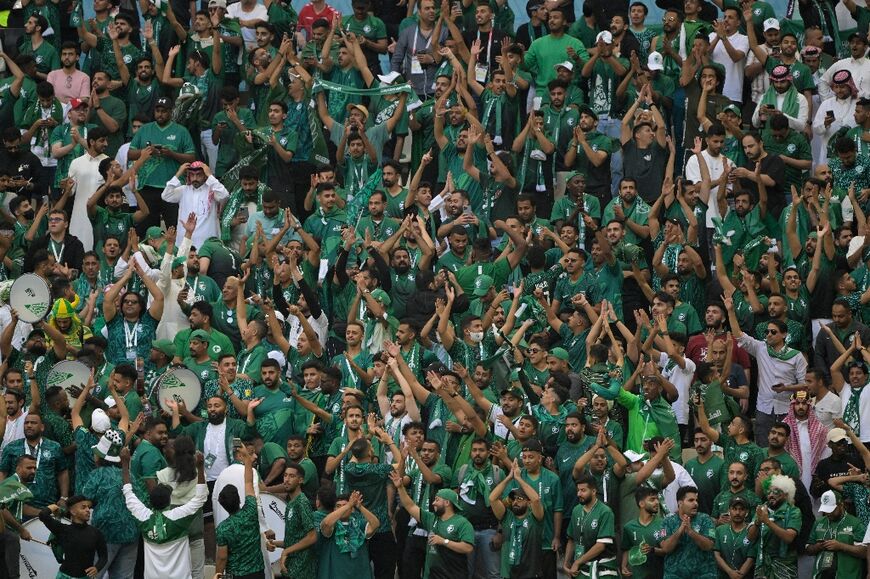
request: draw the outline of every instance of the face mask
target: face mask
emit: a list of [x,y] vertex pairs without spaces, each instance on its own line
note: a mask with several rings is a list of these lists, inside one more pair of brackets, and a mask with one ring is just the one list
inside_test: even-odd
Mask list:
[[470,332],[469,335],[470,340],[475,343],[479,343],[483,341],[484,333],[482,332]]
[[34,219],[35,215],[35,211],[33,209],[29,209],[31,210],[28,210],[23,213],[23,217],[28,220],[30,220]]

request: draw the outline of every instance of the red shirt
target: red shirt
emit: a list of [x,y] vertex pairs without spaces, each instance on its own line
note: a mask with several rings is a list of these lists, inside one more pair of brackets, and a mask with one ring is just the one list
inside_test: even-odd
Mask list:
[[298,29],[305,31],[307,40],[311,39],[312,32],[311,28],[314,21],[323,18],[331,24],[336,16],[340,17],[340,13],[330,6],[326,4],[322,12],[316,12],[312,3],[307,3],[300,11],[298,15]]
[[[704,334],[697,334],[689,339],[684,353],[694,362],[697,364],[705,360],[707,352],[707,342]],[[732,337],[733,343],[733,363],[739,364],[745,369],[749,369],[751,364],[749,354],[743,349],[737,345],[737,340]]]

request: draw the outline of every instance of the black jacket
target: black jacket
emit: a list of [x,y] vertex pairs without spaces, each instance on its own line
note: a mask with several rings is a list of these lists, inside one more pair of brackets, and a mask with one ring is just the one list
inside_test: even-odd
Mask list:
[[[59,261],[69,268],[81,270],[85,251],[81,242],[77,237],[67,233],[64,239],[64,248]],[[40,250],[46,250],[51,254],[49,247],[50,236],[47,235],[32,242],[30,249],[25,257],[24,266],[24,272],[32,272],[34,268],[33,255]]]

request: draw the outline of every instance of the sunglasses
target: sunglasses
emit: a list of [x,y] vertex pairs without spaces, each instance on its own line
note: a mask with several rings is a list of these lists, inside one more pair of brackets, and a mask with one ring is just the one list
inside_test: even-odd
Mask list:
[[774,329],[767,329],[766,332],[766,334],[770,335],[774,335],[779,334],[779,331]]

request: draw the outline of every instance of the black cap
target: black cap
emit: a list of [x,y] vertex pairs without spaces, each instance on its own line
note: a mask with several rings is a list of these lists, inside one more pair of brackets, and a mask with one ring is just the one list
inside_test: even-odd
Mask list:
[[155,109],[159,107],[167,108],[171,109],[173,106],[172,100],[168,97],[159,97],[156,101],[154,107]]
[[509,498],[513,499],[519,497],[523,498],[528,499],[528,497],[524,491],[520,488],[518,488],[520,487],[512,489],[509,493]]
[[748,510],[750,507],[749,502],[744,498],[740,496],[736,496],[738,497],[734,497],[730,500],[729,507],[742,506]]
[[854,39],[858,39],[860,40],[866,44],[868,43],[868,39],[866,34],[857,31],[852,33],[851,33],[848,38],[850,42]]

